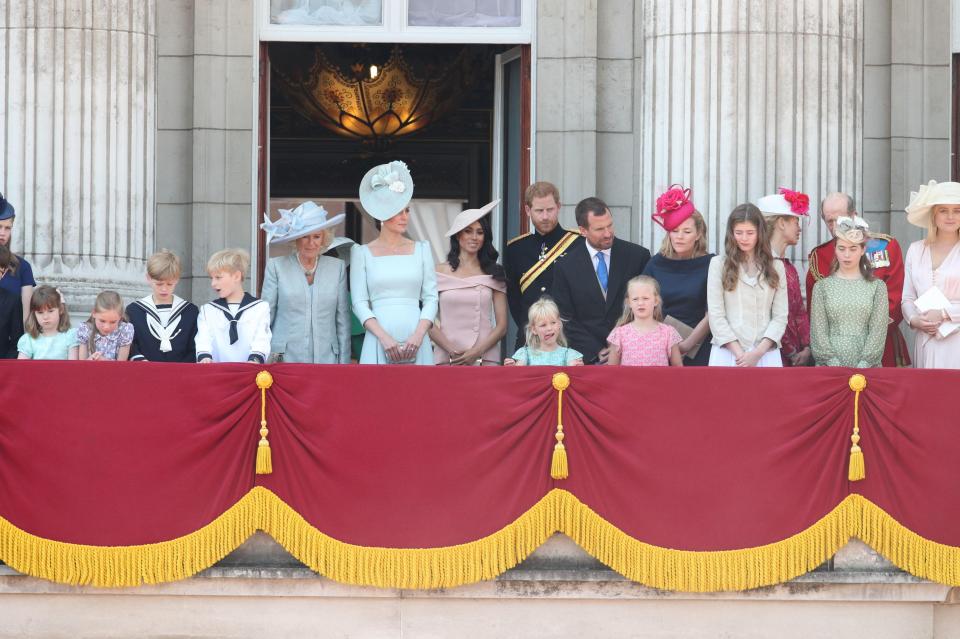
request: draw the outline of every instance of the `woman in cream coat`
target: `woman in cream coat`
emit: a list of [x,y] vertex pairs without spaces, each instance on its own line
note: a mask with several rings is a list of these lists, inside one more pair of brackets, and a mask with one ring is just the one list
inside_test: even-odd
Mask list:
[[296,242],[296,251],[289,255],[271,259],[267,262],[261,296],[270,306],[273,360],[288,362],[333,364],[350,362],[350,311],[345,263],[339,259],[322,255],[333,236],[328,229],[343,220],[342,214],[329,219],[325,210],[312,202],[307,202],[291,211],[281,210],[281,218],[275,222],[267,221],[261,226],[268,232],[268,243]]

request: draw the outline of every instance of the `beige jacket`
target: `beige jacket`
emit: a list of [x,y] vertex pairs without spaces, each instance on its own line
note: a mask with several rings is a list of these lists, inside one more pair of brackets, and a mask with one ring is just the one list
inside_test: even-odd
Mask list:
[[780,287],[771,289],[763,278],[748,277],[741,268],[738,286],[732,291],[724,291],[722,284],[722,272],[725,256],[716,256],[710,261],[707,283],[707,297],[709,325],[713,336],[712,343],[719,346],[738,340],[745,352],[754,349],[763,338],[769,338],[779,347],[788,320],[788,300],[784,267],[779,260],[773,260],[774,267],[780,278]]

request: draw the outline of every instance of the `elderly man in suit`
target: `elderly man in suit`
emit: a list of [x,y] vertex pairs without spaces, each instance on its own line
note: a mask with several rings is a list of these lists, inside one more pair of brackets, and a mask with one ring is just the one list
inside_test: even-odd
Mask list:
[[570,347],[582,352],[586,364],[606,364],[609,350],[606,339],[623,311],[623,302],[628,281],[642,272],[650,257],[649,251],[642,246],[615,238],[612,213],[600,198],[590,197],[578,203],[575,214],[580,233],[585,240],[574,245],[556,265],[551,293],[559,307]]

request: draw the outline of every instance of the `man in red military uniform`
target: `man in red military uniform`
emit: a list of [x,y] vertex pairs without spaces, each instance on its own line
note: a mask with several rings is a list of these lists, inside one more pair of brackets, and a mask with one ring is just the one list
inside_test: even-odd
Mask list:
[[[901,301],[904,277],[904,267],[901,246],[892,236],[872,232],[866,248],[866,254],[874,268],[875,275],[884,281],[887,287],[890,320],[882,362],[883,367],[910,366],[910,361],[907,345],[899,328],[902,318]],[[807,305],[809,310],[814,283],[830,275],[835,252],[835,242],[831,239],[810,251],[806,283]],[[820,213],[832,236],[836,219],[841,216],[855,217],[857,213],[852,197],[843,193],[832,193],[821,202]]]

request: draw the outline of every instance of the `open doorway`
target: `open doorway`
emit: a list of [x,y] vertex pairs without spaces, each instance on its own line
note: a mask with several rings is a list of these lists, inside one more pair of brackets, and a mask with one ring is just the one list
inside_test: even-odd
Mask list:
[[[455,215],[464,208],[479,207],[496,197],[503,200],[493,216],[495,243],[500,250],[509,238],[526,229],[521,202],[522,191],[529,182],[530,113],[529,46],[473,44],[267,43],[261,44],[259,192],[260,212],[276,218],[278,208],[290,208],[308,199],[319,202],[332,214],[346,213],[345,223],[334,231],[362,244],[371,240],[377,230],[360,209],[356,191],[363,175],[374,165],[399,158],[409,165],[416,185],[410,234],[414,239],[430,241],[437,262],[444,260],[449,245],[444,233]],[[265,246],[262,234],[258,243],[258,275],[262,275],[266,259],[281,254],[283,250]],[[398,103],[382,109],[384,95]]]

